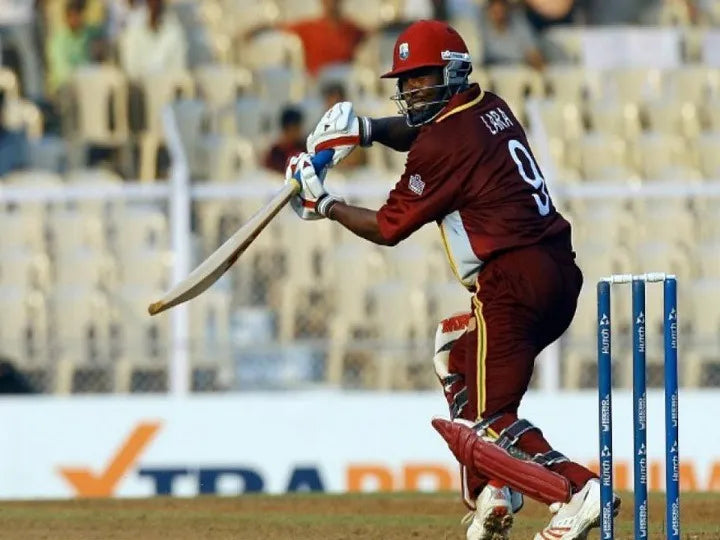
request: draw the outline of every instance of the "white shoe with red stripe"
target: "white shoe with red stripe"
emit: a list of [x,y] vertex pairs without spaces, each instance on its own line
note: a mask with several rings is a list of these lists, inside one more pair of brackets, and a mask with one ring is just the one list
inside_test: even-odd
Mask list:
[[471,521],[466,533],[467,540],[509,540],[509,533],[513,523],[513,517],[512,500],[510,491],[506,486],[498,487],[489,483],[482,490],[476,501],[476,510],[467,515],[463,522]]
[[[554,515],[547,527],[535,535],[534,540],[583,540],[587,538],[590,530],[600,525],[600,483],[598,479],[590,479],[579,492],[575,493],[568,503],[555,503],[550,506],[550,510]],[[620,503],[620,499],[616,497],[615,502],[616,512]]]

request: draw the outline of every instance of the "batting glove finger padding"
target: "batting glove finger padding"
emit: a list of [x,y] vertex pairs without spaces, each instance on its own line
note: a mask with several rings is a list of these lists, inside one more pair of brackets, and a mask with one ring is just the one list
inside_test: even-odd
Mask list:
[[332,166],[336,165],[351,153],[358,144],[366,145],[369,141],[370,119],[356,116],[351,102],[341,102],[330,108],[321,118],[314,130],[307,138],[306,145],[308,152],[315,154],[326,149],[334,149],[335,153],[332,160]]

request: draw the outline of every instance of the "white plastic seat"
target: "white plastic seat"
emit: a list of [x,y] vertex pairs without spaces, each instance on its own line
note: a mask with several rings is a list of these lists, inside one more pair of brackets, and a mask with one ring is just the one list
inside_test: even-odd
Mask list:
[[55,289],[50,298],[51,317],[53,332],[53,351],[58,367],[56,391],[60,393],[67,393],[72,390],[74,373],[77,366],[108,366],[110,359],[109,318],[110,311],[107,299],[104,295],[81,283],[73,286],[60,286]]
[[644,204],[637,204],[635,209],[636,226],[640,227],[639,236],[645,242],[666,242],[677,249],[683,246],[687,249],[695,242],[696,234],[694,216],[688,207],[685,200],[681,198],[675,199],[661,199],[645,201]]
[[546,83],[547,94],[555,100],[562,102],[581,103],[585,101],[590,101],[600,97],[600,82],[598,72],[589,70],[579,66],[571,65],[549,65],[543,73]]
[[668,73],[666,83],[668,87],[668,94],[672,96],[676,101],[693,103],[700,105],[711,97],[720,97],[720,74],[717,69],[713,69],[702,65],[686,65],[682,67],[675,69]]
[[698,159],[700,168],[705,178],[709,180],[720,180],[720,133],[708,133],[700,136],[694,143],[698,153]]
[[24,212],[20,209],[14,212],[0,212],[0,230],[3,232],[0,235],[0,252],[3,252],[15,249],[25,249],[35,252],[45,252],[45,240],[44,223],[42,215],[36,212]]
[[706,278],[720,280],[720,242],[708,242],[695,245],[693,251],[693,260],[697,267],[700,278]]
[[271,133],[275,128],[273,124],[273,115],[270,110],[266,101],[253,96],[245,96],[236,101],[234,107],[235,126],[238,134],[244,137],[256,140],[266,141]]
[[373,286],[368,292],[370,299],[370,322],[379,341],[380,348],[376,356],[378,367],[378,388],[389,389],[396,385],[404,386],[405,371],[418,357],[413,348],[420,343],[426,345],[430,338],[429,330],[427,297],[422,289],[414,288],[401,281],[392,280]]
[[22,99],[11,99],[5,101],[4,124],[6,128],[14,130],[20,130],[25,132],[29,139],[34,140],[41,138],[43,134],[43,116],[39,109],[35,104],[28,100]]
[[500,66],[488,68],[488,72],[491,82],[492,91],[503,97],[517,117],[522,118],[524,114],[524,104],[527,96],[540,97],[544,97],[544,83],[540,74],[536,71],[528,67],[520,66]]
[[50,263],[48,257],[42,252],[32,252],[22,248],[10,250],[4,250],[0,259],[0,285],[17,287],[24,291],[29,292],[33,289],[41,291],[49,291],[51,282],[50,273]]
[[56,286],[69,287],[83,287],[106,291],[112,291],[117,286],[117,269],[114,261],[107,253],[103,253],[80,249],[72,252],[62,253],[55,257],[54,273]]
[[97,215],[80,211],[66,211],[60,210],[51,214],[48,221],[49,231],[50,251],[53,257],[68,256],[78,251],[85,250],[100,252],[105,249],[106,243],[104,224]]
[[212,108],[217,108],[229,105],[242,94],[247,93],[250,89],[253,81],[251,72],[246,69],[224,64],[209,64],[198,67],[195,71],[195,78],[201,98]]
[[681,135],[688,138],[694,138],[699,134],[701,129],[700,120],[696,105],[692,102],[685,102],[666,100],[656,101],[646,102],[644,106],[648,123],[648,128],[652,131],[672,135]]
[[590,180],[605,180],[605,171],[614,167],[626,168],[629,164],[626,142],[617,136],[594,133],[586,135],[578,141],[577,148],[579,161],[578,165],[585,179]]
[[303,71],[302,71],[277,66],[273,67],[260,68],[254,71],[258,86],[259,93],[264,100],[270,103],[281,104],[299,102],[303,100],[307,91],[307,82]]
[[123,72],[116,68],[108,65],[93,65],[79,67],[73,74],[73,86],[78,109],[78,136],[82,142],[87,143],[111,146],[119,146],[125,144],[129,136],[128,117],[128,94],[127,81]]
[[587,105],[588,115],[591,129],[595,132],[613,135],[628,139],[632,139],[638,136],[641,131],[639,107],[633,103],[620,103],[610,100],[592,100]]
[[144,249],[121,254],[118,261],[118,274],[122,286],[132,286],[151,287],[158,290],[169,290],[172,256],[169,251]]
[[10,68],[0,67],[0,87],[5,93],[6,99],[15,99],[19,97],[18,82],[16,75]]
[[321,16],[322,14],[322,3],[318,0],[278,0],[278,6],[284,19],[285,20],[291,22],[304,19],[309,19]]
[[605,93],[619,102],[624,103],[636,103],[663,97],[664,79],[662,70],[651,68],[620,68],[606,71],[602,76],[605,84]]
[[133,363],[141,364],[154,363],[165,363],[170,337],[169,317],[165,316],[148,317],[147,308],[150,301],[161,297],[165,291],[149,287],[140,287],[134,285],[121,287],[112,300],[112,324],[117,330],[117,341],[115,354],[124,359],[133,359]]
[[556,99],[551,100],[543,100],[538,102],[539,112],[547,134],[554,137],[569,140],[575,139],[583,135],[584,131],[580,109],[575,103]]
[[654,179],[660,177],[663,170],[675,166],[694,166],[692,155],[683,139],[679,136],[656,133],[646,133],[637,138],[633,146],[633,156],[638,170],[645,179]]
[[2,343],[2,354],[17,362],[20,367],[35,363],[41,365],[47,365],[48,355],[48,321],[47,308],[43,295],[38,292],[30,292],[20,287],[2,284],[0,288],[0,343]]
[[243,44],[241,55],[241,63],[253,71],[259,69],[270,67],[285,67],[297,72],[305,70],[305,56],[302,42],[298,36],[292,33],[280,31],[267,31],[261,33],[248,42]]
[[254,169],[257,163],[254,149],[251,141],[239,136],[222,136],[210,134],[203,137],[196,142],[195,152],[196,156],[194,173],[200,178],[212,181],[225,181],[236,180],[244,169]]
[[140,81],[143,93],[145,120],[145,132],[151,133],[155,136],[164,139],[164,132],[162,120],[162,111],[164,107],[178,99],[191,99],[194,95],[194,84],[191,74],[184,70],[161,72],[145,75]]
[[346,90],[348,101],[356,102],[368,98],[376,98],[378,93],[378,80],[377,76],[370,68],[359,66],[352,64],[334,64],[323,68],[317,75],[315,84],[318,90],[322,89],[323,85],[333,82],[341,83]]
[[720,98],[716,98],[712,99],[709,99],[705,108],[707,116],[707,120],[709,125],[710,130],[714,132],[720,132]]
[[115,253],[119,255],[141,251],[159,251],[168,249],[169,243],[169,236],[167,220],[164,213],[153,208],[140,208],[130,207],[124,209],[115,216],[112,224],[114,241],[113,245]]
[[189,303],[191,353],[192,367],[214,368],[227,375],[232,368],[230,361],[230,296],[223,291],[215,289],[210,289]]

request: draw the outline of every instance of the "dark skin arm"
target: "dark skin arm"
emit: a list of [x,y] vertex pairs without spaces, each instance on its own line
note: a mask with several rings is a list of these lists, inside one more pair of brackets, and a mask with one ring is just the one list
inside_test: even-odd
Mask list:
[[328,214],[329,219],[336,221],[355,234],[376,244],[383,245],[393,245],[381,235],[377,219],[377,212],[364,208],[352,206],[342,202],[338,202],[332,205]]
[[377,119],[371,119],[372,127],[371,133],[373,142],[376,142],[395,150],[403,152],[409,151],[410,147],[417,136],[419,132],[419,128],[409,127],[404,116],[396,116]]

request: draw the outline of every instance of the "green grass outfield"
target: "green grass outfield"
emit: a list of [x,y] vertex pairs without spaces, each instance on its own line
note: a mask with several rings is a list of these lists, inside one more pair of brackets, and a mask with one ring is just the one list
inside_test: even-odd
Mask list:
[[[324,540],[359,539],[387,540],[404,539],[417,540],[464,539],[464,530],[459,522],[465,510],[455,494],[358,494],[336,496],[324,495],[260,496],[55,501],[39,502],[4,502],[0,504],[0,539],[25,540],[109,540],[113,539],[166,540],[231,539],[235,540],[298,539]],[[720,494],[692,494],[681,496],[682,539],[720,539]],[[535,532],[547,523],[549,515],[546,507],[530,501],[517,516],[512,539],[531,540]],[[662,495],[652,495],[650,509],[651,539],[663,539],[664,502]],[[616,527],[618,540],[632,538],[632,499],[626,493]],[[594,533],[589,538],[597,540],[598,534]]]

